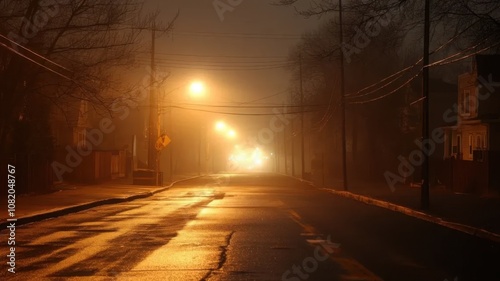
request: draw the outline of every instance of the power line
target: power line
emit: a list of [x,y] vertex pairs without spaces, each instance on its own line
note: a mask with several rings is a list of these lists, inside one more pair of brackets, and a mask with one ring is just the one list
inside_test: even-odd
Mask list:
[[326,112],[329,113],[324,115],[324,116],[328,115],[328,116],[322,124],[320,124],[319,131],[322,131],[331,119],[336,111],[337,110],[338,110],[340,103],[336,103],[332,106],[334,106],[331,110],[331,112]]
[[[292,62],[285,61],[275,62],[261,62],[257,63],[251,62],[247,63],[237,62],[230,63],[226,62],[211,62],[189,61],[183,61],[179,62],[164,60],[157,60],[157,64],[179,66],[194,66],[224,68],[253,68],[268,67],[283,66],[292,65]],[[146,59],[140,59],[136,60],[142,63],[146,63]],[[233,65],[237,63],[239,65]]]
[[379,100],[384,98],[395,93],[399,90],[405,86],[410,83],[419,76],[422,70],[407,80],[401,85],[395,89],[381,96],[374,98],[370,99],[370,100],[362,101],[348,102],[351,104],[363,104]]
[[[69,72],[71,72],[70,70],[48,58],[41,55],[21,45],[7,37],[6,37],[1,34],[0,33],[0,37],[3,38],[12,44],[13,44],[30,53],[41,59],[54,65]],[[13,49],[15,51],[20,54],[17,50]]]
[[[438,66],[453,63],[470,57],[488,50],[500,44],[500,42],[495,43],[495,44],[488,46],[473,53],[465,55],[456,59],[449,61],[445,61],[450,58],[455,57],[457,54],[452,55],[446,58],[434,63],[432,63],[422,67],[419,72],[412,77],[406,81],[401,85],[395,89],[383,95],[369,100],[354,102],[349,102],[352,104],[362,104],[370,102],[379,100],[393,94],[403,87],[408,84],[416,78],[422,72],[424,68],[428,68],[434,66]],[[472,47],[472,49],[477,47],[480,44],[476,44],[476,45]],[[460,52],[458,54],[462,53],[464,52]]]
[[[78,81],[73,78],[59,72],[21,53],[15,49],[5,44],[0,42],[0,45],[9,51],[35,64],[62,78],[67,80],[73,83],[85,92],[92,94],[95,94],[88,90],[86,85]],[[14,43],[25,50],[46,61],[52,64],[60,67],[64,69],[73,74],[71,71],[49,59],[30,50],[20,45],[13,41],[7,38],[6,39],[10,42]],[[97,97],[96,98],[100,102],[104,102]]]
[[[355,95],[360,97],[365,96],[371,93],[373,93],[391,84],[403,76],[404,72],[406,72],[419,65],[422,62],[423,58],[422,56],[421,58],[411,65],[388,76],[383,79],[368,86],[354,93],[350,93],[345,95],[350,97]],[[440,46],[431,52],[430,53],[431,55],[436,53],[456,40],[461,35],[481,21],[477,20],[471,24],[454,36],[448,40]],[[360,93],[376,86],[379,84],[384,82],[396,76],[398,76],[389,82],[374,90],[362,95],[359,95]]]
[[[218,111],[193,108],[171,105],[173,106],[164,106],[159,108],[173,108],[187,110],[196,111],[200,112],[213,113],[227,115],[251,116],[270,116],[277,115],[274,113],[248,113],[232,112]],[[289,115],[305,113],[313,112],[317,112],[317,110],[308,110],[306,111],[302,111],[284,112],[281,114]]]
[[[377,82],[362,89],[355,93],[351,93],[347,95],[346,94],[346,98],[355,98],[365,96],[375,92],[386,87],[394,82],[404,75],[404,73],[417,66],[423,60],[421,59],[420,59],[412,65],[405,68],[397,72],[392,74]],[[393,78],[395,78],[394,79],[387,83],[382,85],[375,89],[363,94],[358,94],[390,79]]]
[[[229,64],[229,65],[233,64],[250,65],[254,64],[258,65],[261,64],[282,63],[290,63],[290,61],[288,60],[275,60],[243,61],[239,60],[241,61],[228,60],[224,61],[219,60],[213,61],[215,60],[208,60],[204,61],[196,60],[185,59],[167,58],[163,58],[161,59],[157,59],[157,61],[170,62],[191,63],[208,63],[221,64],[221,65],[225,64]],[[136,60],[143,61],[147,60],[147,58],[140,58]]]
[[241,104],[247,104],[252,103],[263,100],[267,99],[280,95],[288,90],[283,90],[281,91],[271,95],[260,98],[253,100],[248,101],[240,103]]
[[478,50],[478,51],[471,54],[466,55],[456,59],[448,61],[445,61],[444,59],[434,63],[428,65],[427,67],[438,66],[446,65],[447,64],[454,63],[459,61],[470,57],[475,55],[486,51],[490,49],[499,45],[500,43],[500,42],[497,42],[492,45],[485,47],[482,49]]
[[2,46],[6,48],[8,50],[25,59],[47,70],[61,77],[70,81],[76,82],[71,78],[52,69],[48,67],[43,64],[36,61],[19,52],[3,43],[0,42],[0,46]]
[[[317,123],[319,124],[323,123],[320,128],[319,130],[322,131],[325,126],[333,115],[333,112],[334,114],[336,108],[333,108],[331,114],[330,113],[331,106],[333,105],[334,90],[332,87],[328,106],[328,107],[320,121]],[[336,105],[338,105],[337,103]]]
[[[278,58],[288,58],[288,56],[246,56],[226,55],[206,55],[194,54],[174,53],[165,53],[157,52],[157,55],[169,56],[169,57],[173,56],[188,57],[194,57],[201,58],[199,57],[206,58],[231,58],[250,59],[257,59]],[[139,52],[142,53],[148,53],[146,52]]]
[[199,67],[192,65],[194,66],[189,66],[177,64],[178,65],[166,64],[162,64],[163,66],[176,69],[182,69],[201,70],[222,71],[243,71],[264,70],[281,69],[285,68],[290,65],[289,64],[277,65],[249,67],[245,68],[241,67],[237,68],[238,67],[207,67],[199,66]]
[[221,108],[227,108],[248,109],[258,109],[277,108],[295,108],[316,107],[322,107],[327,105],[317,104],[303,105],[247,105],[226,105],[194,104],[184,103],[180,103],[178,104],[174,104],[172,105],[183,106],[195,106],[200,107]]
[[277,39],[296,40],[302,38],[302,34],[284,34],[276,33],[272,34],[258,33],[227,33],[205,32],[184,32],[186,31],[176,32],[175,31],[171,33],[173,37],[177,35],[184,36],[209,37],[237,38],[256,39]]

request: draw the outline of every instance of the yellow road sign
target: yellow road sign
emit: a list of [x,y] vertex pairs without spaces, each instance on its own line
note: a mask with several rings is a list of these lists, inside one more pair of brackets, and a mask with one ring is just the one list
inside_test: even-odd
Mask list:
[[155,148],[158,150],[160,150],[166,147],[171,141],[171,140],[166,134],[162,134],[158,139],[155,145]]

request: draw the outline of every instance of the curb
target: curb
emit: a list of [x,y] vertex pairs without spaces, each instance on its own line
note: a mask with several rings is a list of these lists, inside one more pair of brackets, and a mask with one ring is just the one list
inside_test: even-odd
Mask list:
[[300,181],[316,188],[320,188],[316,186],[315,186],[313,182],[311,181],[305,180],[301,178],[294,176],[282,173],[275,172],[275,174],[276,174],[287,177]]
[[315,187],[321,190],[340,196],[362,202],[369,205],[372,205],[394,211],[429,222],[473,236],[480,238],[489,240],[500,244],[500,235],[486,230],[458,223],[451,222],[438,217],[433,216],[426,213],[392,203],[353,193],[346,191],[340,191],[324,188]]
[[409,216],[446,227],[478,238],[489,240],[496,243],[500,243],[500,234],[499,234],[475,227],[458,223],[448,221],[441,218],[430,215],[420,211],[385,201],[380,200],[346,191],[339,191],[315,186],[313,182],[294,177],[289,175],[278,173],[279,174],[293,178],[321,190],[340,196],[362,202],[369,205],[373,205],[379,207],[404,214]]
[[105,205],[122,203],[145,198],[152,196],[158,193],[163,192],[169,189],[174,185],[180,182],[191,180],[202,176],[195,176],[189,178],[178,180],[173,182],[167,186],[160,188],[156,190],[142,193],[126,197],[121,197],[111,198],[85,203],[79,205],[75,205],[41,213],[18,218],[14,221],[5,221],[0,224],[0,229],[4,229],[12,223],[15,223],[16,226],[19,226],[44,220],[58,217],[69,214],[78,212]]

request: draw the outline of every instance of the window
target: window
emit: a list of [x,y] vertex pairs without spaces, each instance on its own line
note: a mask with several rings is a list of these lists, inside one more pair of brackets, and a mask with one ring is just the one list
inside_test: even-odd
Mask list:
[[469,134],[469,154],[472,155],[473,153],[473,138],[472,134]]
[[462,113],[467,115],[470,114],[470,90],[464,90],[462,105]]
[[77,141],[76,145],[81,148],[85,148],[87,147],[86,138],[86,129],[83,129],[78,131]]

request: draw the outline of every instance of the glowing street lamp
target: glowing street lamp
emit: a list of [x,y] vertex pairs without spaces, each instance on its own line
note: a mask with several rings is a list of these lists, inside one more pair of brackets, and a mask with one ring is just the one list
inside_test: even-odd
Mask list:
[[217,123],[216,121],[215,128],[218,131],[223,131],[225,130],[227,126],[226,125],[223,121],[218,121]]
[[236,138],[237,135],[235,131],[233,130],[229,130],[227,134],[228,137],[232,139]]
[[[205,94],[206,90],[205,83],[204,85],[203,81],[198,80],[196,81],[182,83],[179,87],[173,89],[166,93],[170,100],[170,104],[172,104],[172,94],[177,91],[181,89],[183,95],[189,95],[193,100],[203,98]],[[202,135],[207,134],[206,129],[206,124],[200,126],[200,129],[198,141],[198,166],[199,174],[201,174],[202,166],[202,151],[203,147],[202,142]],[[170,167],[172,170],[173,164],[172,166],[173,156],[172,158],[173,152],[170,152]],[[208,140],[207,142],[207,146],[205,149],[205,154],[208,155]],[[168,111],[171,115],[172,110]],[[205,130],[205,132],[202,131]],[[170,173],[173,174],[173,172]]]
[[216,131],[223,132],[227,131],[227,127],[226,123],[222,122],[224,121],[220,121],[216,123],[215,124],[215,129]]
[[200,97],[204,94],[205,90],[205,87],[203,83],[199,81],[194,81],[196,82],[192,82],[190,86],[190,93],[192,97]]

